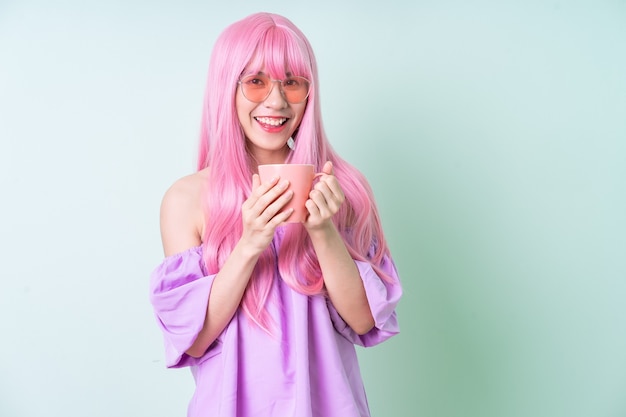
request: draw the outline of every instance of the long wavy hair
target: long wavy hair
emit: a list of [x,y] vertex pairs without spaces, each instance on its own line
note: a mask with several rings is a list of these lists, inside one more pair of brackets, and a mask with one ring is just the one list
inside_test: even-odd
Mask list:
[[[287,72],[312,80],[312,87],[301,123],[293,137],[296,144],[285,162],[313,164],[319,173],[327,160],[332,161],[335,174],[347,199],[332,220],[343,237],[350,254],[356,260],[369,262],[383,280],[394,281],[380,269],[384,256],[389,254],[372,192],[364,176],[333,150],[324,132],[319,101],[319,89],[317,65],[311,45],[302,32],[290,21],[282,16],[266,13],[256,13],[227,27],[218,38],[211,54],[202,117],[197,170],[208,168],[209,176],[204,198],[206,223],[203,239],[203,259],[208,273],[217,273],[233,250],[243,231],[241,205],[251,193],[251,178],[256,169],[256,163],[248,152],[244,133],[237,117],[235,102],[239,78],[244,71],[255,72],[264,69],[273,79],[283,79]],[[271,246],[260,256],[242,300],[242,308],[247,315],[263,329],[271,333],[272,323],[267,310],[270,292],[277,267],[281,278],[294,290],[307,295],[324,294],[324,282],[319,264],[306,230],[301,224],[285,225],[283,240],[276,254]]]

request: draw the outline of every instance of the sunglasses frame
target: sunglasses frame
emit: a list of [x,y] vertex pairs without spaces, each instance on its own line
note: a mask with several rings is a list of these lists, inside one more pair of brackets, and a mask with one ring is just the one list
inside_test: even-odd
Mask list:
[[[311,81],[305,77],[299,76],[291,76],[282,80],[274,79],[265,74],[250,74],[244,76],[238,80],[238,84],[241,88],[242,93],[247,100],[256,103],[260,103],[266,100],[274,89],[274,85],[277,81],[280,85],[280,90],[282,95],[287,102],[291,104],[299,104],[305,102],[310,94],[311,88]],[[251,80],[255,78],[263,78],[267,80],[270,86],[265,96],[259,100],[254,100],[248,97],[246,93],[246,80]],[[306,94],[302,100],[296,101],[292,101],[288,99],[289,90],[285,91],[283,82],[290,79],[297,79],[302,80],[307,83],[308,88]]]

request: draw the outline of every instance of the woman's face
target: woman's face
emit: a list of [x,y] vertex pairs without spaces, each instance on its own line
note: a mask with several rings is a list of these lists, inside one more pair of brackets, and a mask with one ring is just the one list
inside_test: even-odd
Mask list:
[[[283,94],[280,82],[273,81],[271,91],[265,99],[258,103],[250,100],[244,95],[241,84],[237,90],[235,103],[238,119],[243,129],[249,150],[259,163],[283,163],[287,156],[289,151],[287,145],[288,140],[300,124],[307,104],[306,100],[301,103],[293,104],[288,102]],[[263,70],[259,74],[264,74]]]

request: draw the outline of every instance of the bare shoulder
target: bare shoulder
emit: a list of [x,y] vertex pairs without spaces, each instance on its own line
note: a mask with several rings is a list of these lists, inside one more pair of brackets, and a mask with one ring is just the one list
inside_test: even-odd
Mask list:
[[204,170],[181,178],[174,182],[165,193],[161,203],[160,220],[162,241],[165,255],[168,256],[199,245],[201,241],[204,219],[202,200],[203,191],[207,184],[207,174]]
[[174,182],[167,190],[163,198],[163,204],[172,204],[176,205],[185,204],[192,204],[200,200],[203,189],[206,185],[207,176],[204,170],[183,177]]

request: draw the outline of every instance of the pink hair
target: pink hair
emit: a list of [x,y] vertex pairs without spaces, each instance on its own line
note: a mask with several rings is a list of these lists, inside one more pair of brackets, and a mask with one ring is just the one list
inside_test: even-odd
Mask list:
[[[256,167],[246,148],[246,139],[237,117],[235,101],[239,78],[244,71],[255,72],[264,68],[273,78],[282,79],[287,71],[312,80],[312,87],[302,121],[294,137],[295,147],[286,161],[293,163],[313,163],[319,173],[327,160],[332,161],[335,173],[347,199],[333,219],[353,259],[370,263],[383,279],[393,282],[380,268],[384,256],[389,254],[372,192],[364,176],[335,152],[328,141],[323,128],[320,108],[317,64],[310,44],[302,32],[291,22],[282,16],[266,13],[257,13],[231,25],[218,38],[211,56],[202,118],[199,148],[198,171],[208,167],[209,177],[205,200],[206,229],[203,236],[204,262],[209,273],[217,273],[233,249],[242,233],[241,206],[251,192],[251,179]],[[324,294],[323,278],[317,259],[306,231],[300,224],[286,226],[283,241],[276,255],[271,247],[260,256],[242,301],[242,308],[251,319],[269,333],[272,326],[266,308],[278,258],[278,269],[283,280],[296,291],[309,295]]]

